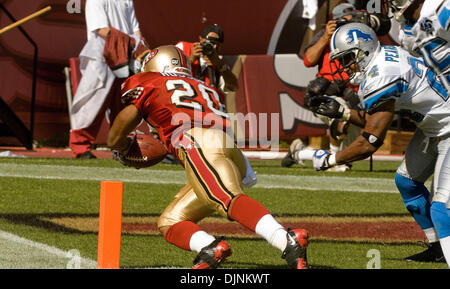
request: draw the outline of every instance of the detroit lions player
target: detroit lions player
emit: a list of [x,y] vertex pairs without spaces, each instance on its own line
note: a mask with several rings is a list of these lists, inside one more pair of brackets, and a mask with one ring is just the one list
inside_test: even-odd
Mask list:
[[400,39],[402,45],[412,54],[417,56],[419,55],[423,58],[426,65],[435,72],[441,82],[447,91],[450,91],[450,30],[450,0],[387,0],[387,5],[392,9],[395,19],[404,25],[403,27]]
[[[401,35],[401,44],[412,53],[419,53],[423,58],[428,67],[435,71],[444,87],[449,93],[450,89],[450,0],[386,0],[387,4],[392,10],[397,21],[403,23],[403,28]],[[450,198],[446,205],[448,215],[450,216]]]
[[[331,39],[331,58],[338,61],[341,68],[354,78],[359,71],[360,85],[359,94],[363,110],[350,110],[350,121],[363,127],[363,132],[355,141],[344,150],[333,154],[323,150],[317,150],[313,157],[313,163],[316,170],[325,170],[333,166],[367,158],[381,146],[396,112],[401,112],[410,117],[417,124],[417,129],[407,149],[404,160],[397,170],[395,181],[407,209],[424,231],[433,247],[412,259],[419,261],[438,261],[439,241],[445,256],[450,262],[450,218],[444,208],[450,194],[450,162],[445,160],[450,159],[450,101],[448,101],[448,94],[432,70],[428,69],[422,59],[414,57],[401,47],[389,46],[381,46],[374,31],[367,26],[357,23],[351,23],[338,28]],[[332,98],[321,103],[314,112],[338,119],[344,112]],[[430,206],[429,193],[423,183],[434,173]]]

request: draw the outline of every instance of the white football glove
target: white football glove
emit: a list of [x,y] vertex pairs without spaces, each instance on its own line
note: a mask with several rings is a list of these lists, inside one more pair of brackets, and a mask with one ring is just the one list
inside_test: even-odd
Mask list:
[[316,150],[313,155],[313,166],[316,171],[325,170],[326,170],[336,165],[335,156],[335,155],[325,150]]
[[257,178],[255,170],[254,172],[247,158],[244,154],[242,154],[244,158],[246,165],[246,174],[244,178],[242,180],[242,184],[243,186],[248,188],[253,187],[257,182]]
[[313,115],[320,119],[325,124],[329,127],[334,119],[327,116],[315,113],[313,113]]

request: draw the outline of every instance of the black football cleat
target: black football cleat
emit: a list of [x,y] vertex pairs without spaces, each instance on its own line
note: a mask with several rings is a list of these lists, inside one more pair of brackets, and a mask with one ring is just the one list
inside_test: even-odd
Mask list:
[[209,245],[203,248],[197,256],[194,261],[194,265],[191,269],[214,269],[216,268],[229,257],[232,253],[230,245],[221,238],[214,241]]
[[96,157],[92,152],[88,151],[85,152],[76,156],[76,158],[83,159],[96,159]]
[[289,268],[294,269],[308,269],[307,260],[307,254],[306,249],[309,243],[308,239],[309,235],[308,231],[301,229],[288,229],[287,236],[286,234],[287,240],[287,245],[284,251],[283,250],[282,258],[286,260]]
[[296,159],[294,155],[297,151],[303,150],[305,147],[304,143],[299,139],[295,139],[291,144],[289,150],[289,151],[286,155],[282,160],[281,165],[283,167],[290,167],[295,164],[299,164],[303,165],[303,161],[299,160]]
[[282,158],[281,166],[284,167],[290,167],[298,162],[292,157],[292,153],[290,152],[289,151],[283,159]]
[[434,262],[441,263],[439,262],[445,263],[446,261],[440,244],[439,241],[428,244],[424,243],[427,247],[427,249],[426,250],[420,253],[404,258],[405,261],[426,262]]

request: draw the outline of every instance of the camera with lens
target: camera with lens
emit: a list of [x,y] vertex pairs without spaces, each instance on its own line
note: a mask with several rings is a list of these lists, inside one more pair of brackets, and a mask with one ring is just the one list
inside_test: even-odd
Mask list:
[[349,14],[352,15],[352,19],[348,20],[343,17],[336,19],[336,23],[337,27],[350,23],[361,23],[366,25],[372,28],[376,32],[377,36],[381,36],[385,35],[390,32],[391,26],[391,22],[389,17],[383,14],[379,13],[369,13],[362,11],[354,11]]
[[202,48],[203,53],[208,56],[214,53],[214,46],[215,44],[208,39],[206,39],[206,40],[200,43]]
[[346,24],[353,22],[351,21],[350,21],[343,17],[336,19],[335,22],[337,26],[338,27],[339,27]]

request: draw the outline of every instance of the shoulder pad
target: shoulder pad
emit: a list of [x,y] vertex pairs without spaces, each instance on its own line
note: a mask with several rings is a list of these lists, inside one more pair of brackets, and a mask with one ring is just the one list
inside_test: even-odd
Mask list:
[[150,82],[154,79],[156,75],[160,73],[144,72],[143,73],[139,73],[132,76],[126,79],[124,83],[121,86],[121,102],[126,105],[130,103],[134,100],[140,97],[144,91],[144,86],[148,87]]

